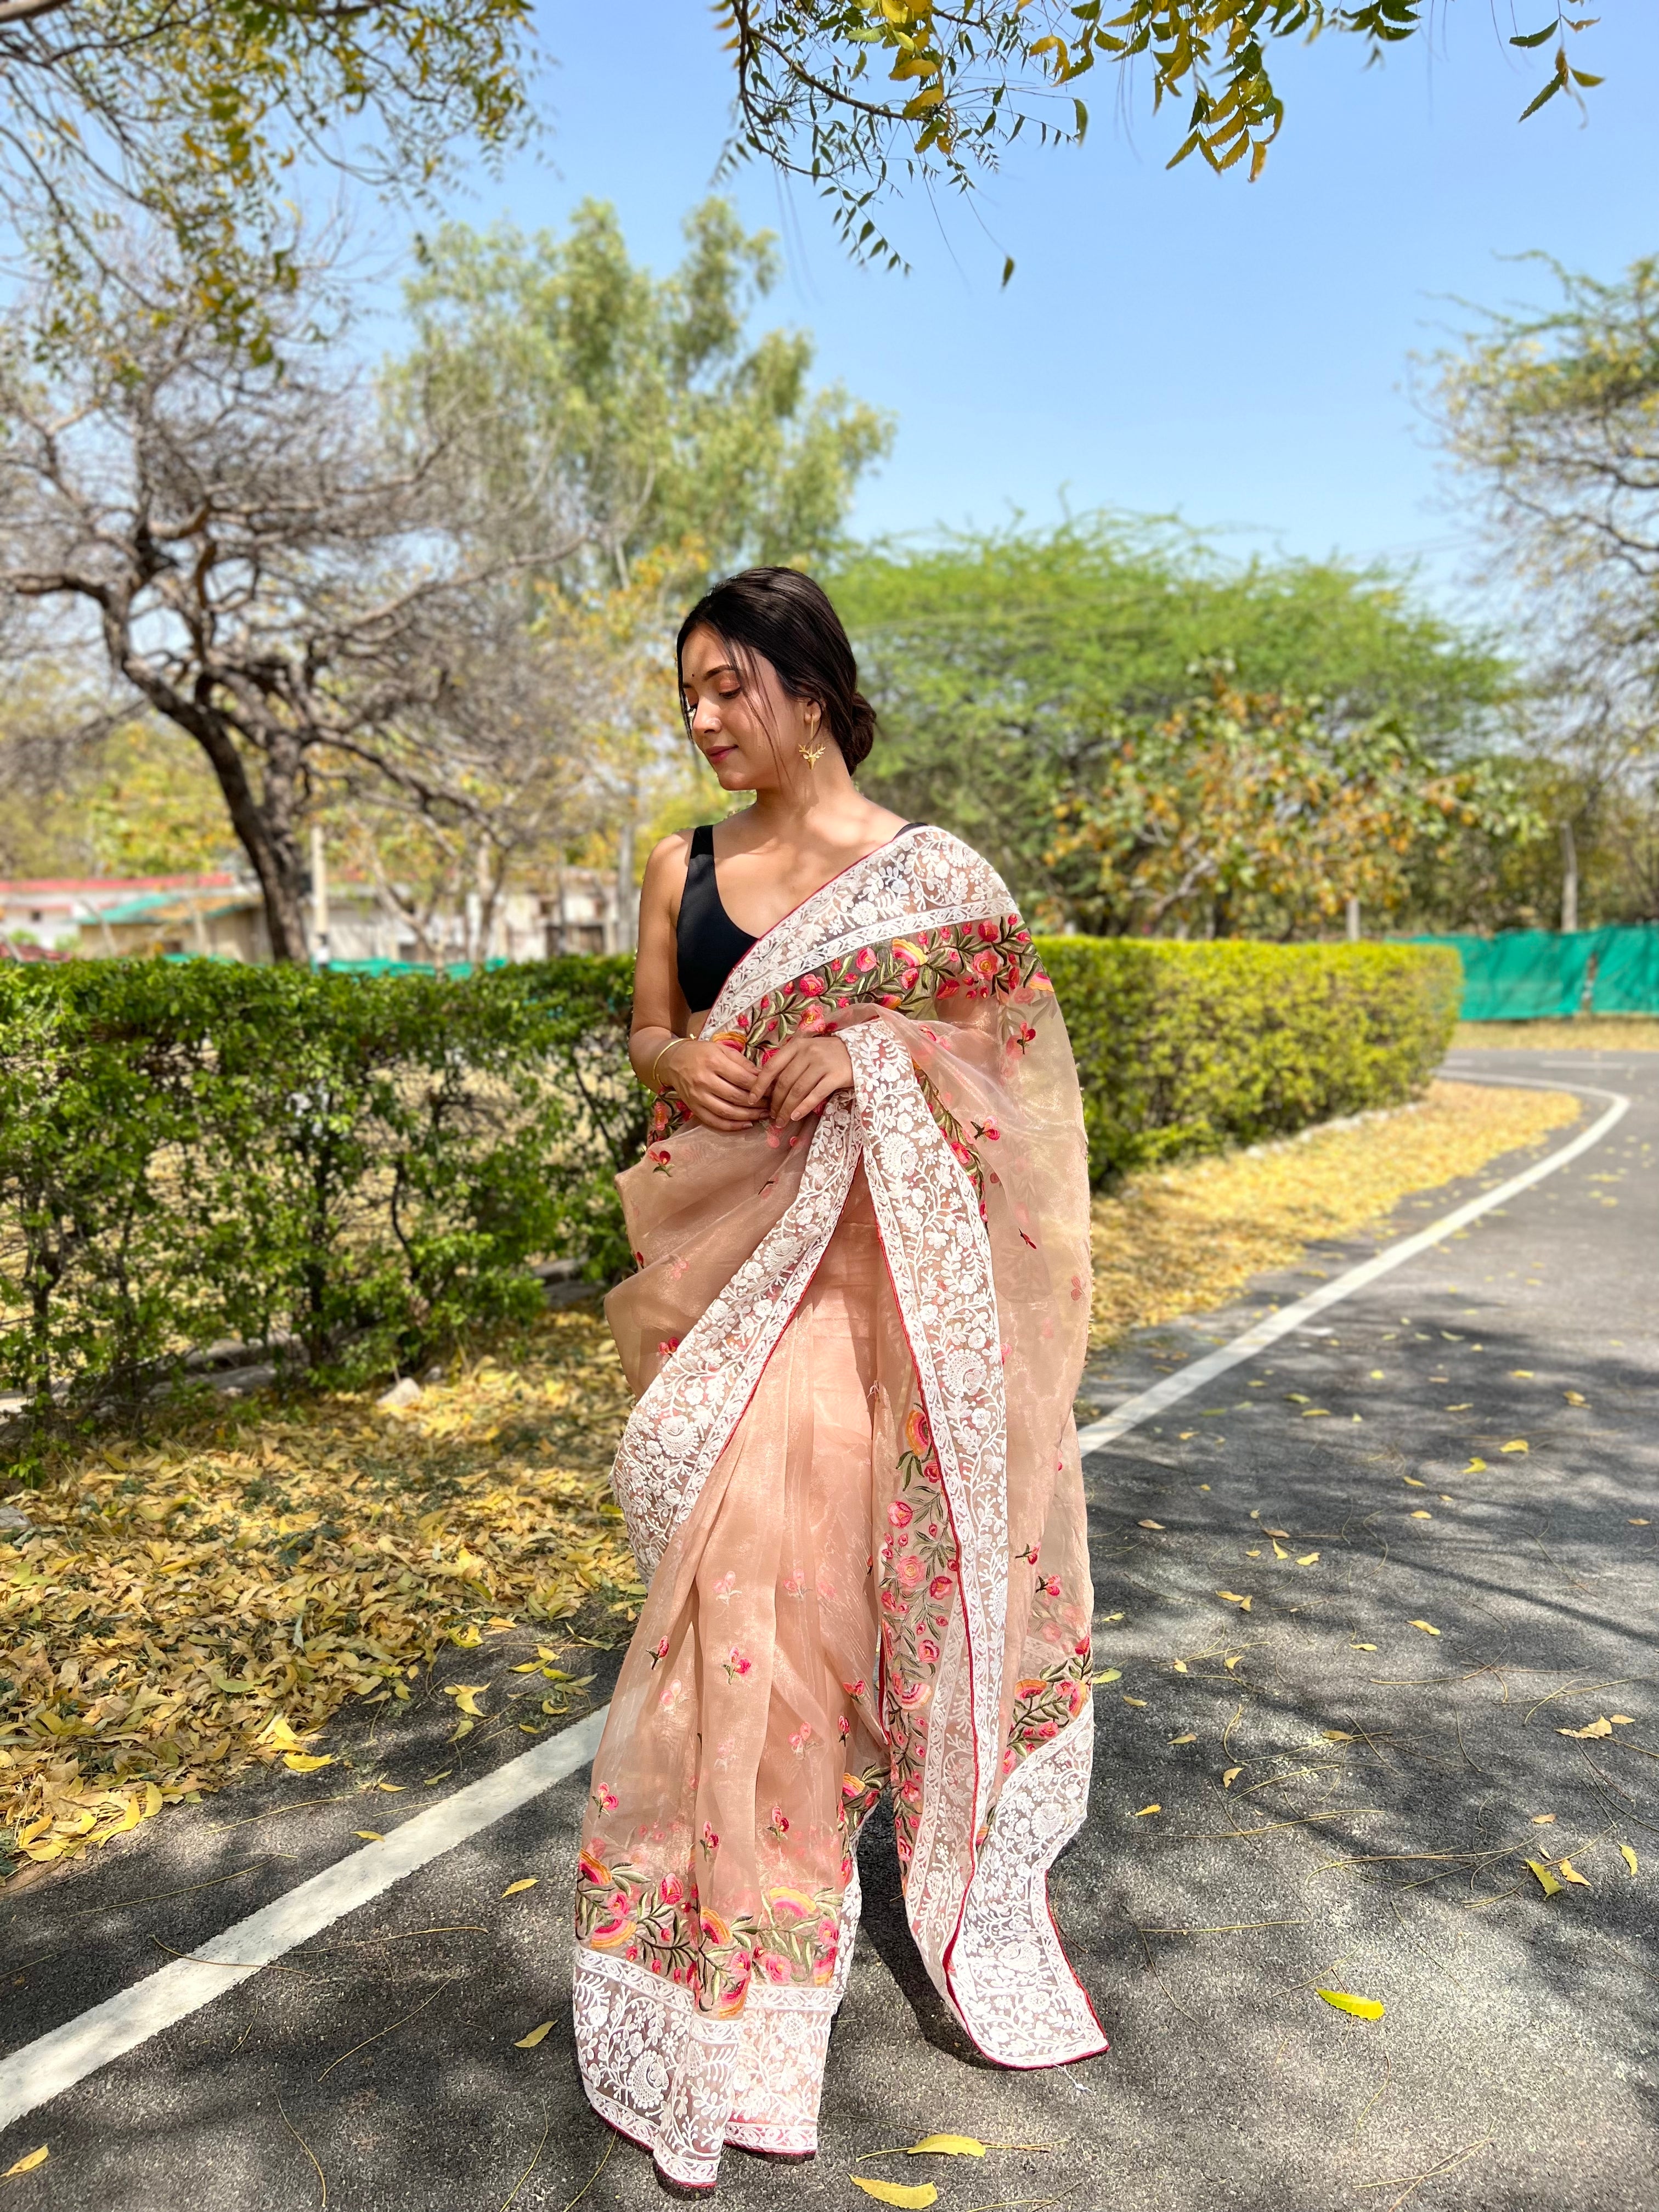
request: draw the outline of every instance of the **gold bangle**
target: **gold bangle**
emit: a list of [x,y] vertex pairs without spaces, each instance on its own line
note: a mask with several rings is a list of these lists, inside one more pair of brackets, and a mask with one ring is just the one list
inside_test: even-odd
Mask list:
[[659,1093],[666,1087],[659,1083],[658,1073],[661,1060],[667,1052],[681,1042],[690,1041],[684,1037],[677,1036],[672,1037],[654,1057],[650,1075],[650,1087]]

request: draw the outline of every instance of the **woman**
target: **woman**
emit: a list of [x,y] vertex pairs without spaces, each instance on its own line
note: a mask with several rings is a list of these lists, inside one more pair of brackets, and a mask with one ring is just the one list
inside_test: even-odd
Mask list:
[[890,1786],[909,1923],[931,1976],[981,2051],[1011,2067],[1061,2063],[1106,2047],[1046,1908],[1046,1869],[1084,1817],[1091,1764],[1091,1588],[1073,1401],[1085,1351],[1091,1285],[1085,1151],[1075,1070],[1051,988],[1006,887],[970,848],[862,799],[851,777],[875,734],[845,632],[821,588],[793,570],[757,568],[715,587],[685,618],[677,647],[686,726],[726,792],[755,793],[748,811],[656,847],[645,874],[631,1054],[638,1074],[660,1092],[644,1161],[619,1179],[638,1267],[606,1307],[637,1400],[613,1476],[647,1594],[596,1759],[578,1881],[575,2020],[586,2094],[604,2118],[651,2149],[669,2185],[712,2189],[723,2144],[786,2157],[811,2154],[830,2023],[849,1974],[859,1906],[855,1840],[867,1811]]

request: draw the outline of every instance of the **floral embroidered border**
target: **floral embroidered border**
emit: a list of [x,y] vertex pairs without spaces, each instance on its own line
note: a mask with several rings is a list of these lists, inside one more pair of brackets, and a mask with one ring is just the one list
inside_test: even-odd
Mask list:
[[848,1031],[864,1163],[888,1267],[937,1451],[956,1537],[965,1664],[954,1664],[956,1637],[949,1638],[931,1699],[922,1811],[906,1893],[911,1926],[936,1982],[945,1989],[944,1953],[956,1929],[972,1863],[971,1844],[985,1819],[997,1770],[1008,1572],[1006,1429],[999,1326],[990,1246],[976,1193],[927,1103],[908,1052],[889,1030],[877,1021]]
[[799,1190],[787,1212],[680,1341],[636,1403],[619,1446],[611,1477],[641,1575],[647,1582],[737,1426],[754,1388],[835,1232],[859,1162],[860,1146],[848,1097],[842,1093],[827,1102],[812,1139]]
[[834,1978],[824,1987],[751,1985],[740,2014],[720,2019],[697,2009],[690,1990],[626,1960],[579,1948],[575,1958],[574,2000],[577,2048],[586,2094],[603,2118],[651,2151],[668,2179],[694,2189],[713,2186],[723,2144],[730,2142],[751,2149],[800,2154],[816,2149],[819,2100],[830,2023],[846,1990],[861,1908],[856,1870],[842,1901],[841,1936]]

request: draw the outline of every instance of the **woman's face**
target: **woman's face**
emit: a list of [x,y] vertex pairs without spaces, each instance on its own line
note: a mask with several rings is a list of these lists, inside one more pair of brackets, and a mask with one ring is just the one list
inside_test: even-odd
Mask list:
[[799,767],[798,747],[817,742],[817,710],[812,705],[793,699],[783,690],[770,663],[757,654],[747,668],[740,666],[732,648],[711,630],[700,625],[686,639],[682,659],[682,679],[691,735],[726,791],[773,791],[793,781],[792,763]]

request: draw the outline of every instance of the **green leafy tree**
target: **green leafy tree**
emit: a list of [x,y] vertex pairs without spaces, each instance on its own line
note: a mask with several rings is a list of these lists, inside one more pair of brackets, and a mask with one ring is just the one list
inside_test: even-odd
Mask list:
[[988,853],[1024,899],[1056,920],[1067,915],[1079,878],[1074,860],[1054,854],[1055,807],[1078,791],[1096,790],[1126,716],[1157,721],[1191,698],[1194,665],[1225,655],[1243,690],[1318,697],[1333,728],[1394,720],[1447,758],[1484,749],[1500,724],[1512,678],[1486,640],[1462,633],[1424,611],[1389,571],[1307,562],[1224,564],[1201,540],[1173,526],[1096,515],[1053,529],[958,537],[927,550],[878,549],[842,563],[831,582],[880,714],[882,734],[860,782],[900,811],[940,821]]
[[[1097,64],[1150,68],[1155,106],[1185,108],[1170,167],[1196,154],[1218,172],[1244,163],[1252,180],[1260,174],[1285,112],[1272,73],[1276,46],[1337,32],[1358,40],[1370,60],[1423,33],[1431,17],[1427,0],[958,0],[948,8],[931,0],[719,0],[737,70],[738,123],[734,154],[759,155],[819,186],[830,198],[844,235],[860,254],[899,259],[883,228],[883,200],[905,182],[967,191],[1022,131],[1053,143],[1080,143],[1090,120],[1083,98]],[[1516,33],[1511,46],[1551,49],[1547,79],[1523,112],[1528,117],[1565,91],[1576,100],[1600,78],[1571,64],[1566,38],[1593,25],[1583,6],[1558,3],[1540,27]]]
[[[1659,839],[1654,796],[1659,780],[1659,258],[1645,257],[1610,283],[1545,262],[1558,286],[1557,302],[1537,313],[1492,313],[1441,362],[1434,403],[1444,442],[1486,524],[1496,574],[1510,581],[1535,665],[1528,731],[1529,750],[1553,763],[1552,811],[1559,843],[1560,921],[1565,928],[1577,926],[1581,874],[1602,876],[1598,897],[1631,913],[1650,910],[1649,864],[1642,858]],[[1616,852],[1627,855],[1632,873],[1620,890],[1605,882],[1606,864]]]
[[1208,690],[1164,717],[1127,720],[1117,726],[1098,781],[1062,801],[1053,855],[1057,863],[1087,861],[1091,876],[1076,882],[1070,902],[1073,918],[1091,934],[1291,937],[1328,927],[1352,898],[1376,917],[1398,914],[1411,899],[1413,864],[1462,830],[1511,836],[1529,826],[1525,805],[1491,762],[1449,769],[1395,720],[1337,724],[1295,696],[1249,693],[1225,666],[1212,670]]
[[74,293],[92,272],[108,270],[110,228],[140,210],[169,237],[187,308],[264,344],[271,333],[261,295],[273,277],[294,273],[289,253],[294,164],[315,158],[397,196],[422,195],[457,171],[469,146],[495,153],[518,140],[528,119],[522,75],[529,48],[530,0],[365,0],[362,5],[332,0],[0,0],[0,189],[13,239]]
[[626,586],[640,560],[676,548],[683,557],[664,568],[665,586],[749,561],[817,562],[838,542],[858,479],[890,447],[890,419],[836,387],[811,388],[812,341],[805,333],[774,329],[751,338],[749,318],[778,280],[779,256],[770,234],[745,234],[728,202],[711,198],[686,218],[687,254],[678,268],[660,280],[630,259],[614,209],[590,200],[576,209],[567,235],[447,225],[422,246],[422,268],[406,289],[416,343],[388,378],[394,408],[404,421],[438,411],[476,426],[470,454],[488,505],[520,505],[525,485],[539,486],[539,507],[524,529],[556,537],[562,517],[579,511],[591,535],[581,560],[543,563],[574,586]]

